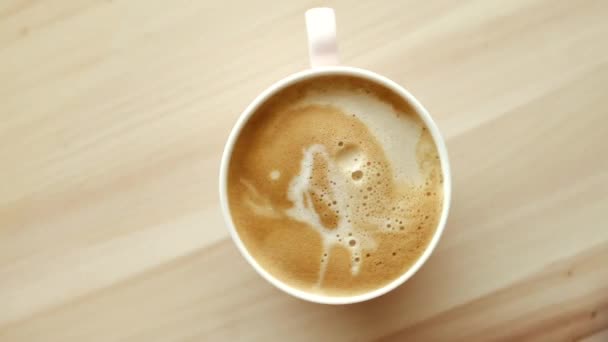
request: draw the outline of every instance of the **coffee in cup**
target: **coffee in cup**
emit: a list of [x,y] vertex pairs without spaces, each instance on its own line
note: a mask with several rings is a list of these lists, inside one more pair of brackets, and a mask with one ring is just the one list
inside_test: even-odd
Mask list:
[[434,236],[441,218],[444,198],[442,169],[438,150],[429,129],[414,105],[384,85],[363,77],[340,74],[324,74],[302,79],[269,95],[256,108],[242,127],[234,144],[228,166],[227,193],[229,211],[238,236],[253,259],[268,273],[283,283],[305,292],[328,296],[354,296],[379,289],[403,275],[421,256]]

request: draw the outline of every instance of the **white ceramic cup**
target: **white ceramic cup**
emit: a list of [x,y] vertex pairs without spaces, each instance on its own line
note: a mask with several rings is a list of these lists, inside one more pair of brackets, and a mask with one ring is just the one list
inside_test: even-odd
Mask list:
[[[242,113],[230,134],[222,156],[220,172],[220,197],[222,211],[233,240],[243,256],[262,277],[281,290],[298,298],[313,302],[327,304],[346,304],[359,302],[371,299],[387,293],[402,284],[416,273],[430,256],[437,244],[444,230],[449,212],[451,195],[451,181],[447,150],[443,139],[436,125],[427,111],[416,98],[401,86],[385,77],[364,69],[342,66],[338,65],[335,18],[334,11],[330,8],[312,8],[305,13],[308,36],[309,52],[311,68],[291,75],[277,82],[257,96],[251,104]],[[426,249],[413,266],[396,279],[382,287],[365,293],[352,296],[330,296],[304,291],[290,286],[279,280],[265,270],[248,251],[238,234],[231,216],[228,203],[227,187],[229,166],[233,149],[242,129],[259,106],[276,93],[286,87],[296,83],[323,75],[347,75],[366,79],[384,86],[401,96],[413,106],[430,131],[439,153],[443,178],[443,206],[440,219],[434,235]]]

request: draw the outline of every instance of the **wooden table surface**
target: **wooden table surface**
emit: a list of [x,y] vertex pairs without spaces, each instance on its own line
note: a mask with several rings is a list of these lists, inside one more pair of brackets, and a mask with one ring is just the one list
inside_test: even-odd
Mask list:
[[[608,342],[608,1],[537,0],[319,1],[1,0],[0,11],[0,341],[223,341],[242,340],[363,341],[381,339],[400,341],[582,340]],[[345,64],[374,70],[404,85],[426,105],[445,135],[452,163],[454,188],[453,205],[446,231],[434,255],[417,275],[400,288],[376,300],[349,306],[324,306],[296,300],[269,285],[244,261],[228,236],[218,205],[218,168],[224,141],[241,111],[261,90],[288,74],[308,67],[303,12],[322,3],[336,8],[341,57]]]

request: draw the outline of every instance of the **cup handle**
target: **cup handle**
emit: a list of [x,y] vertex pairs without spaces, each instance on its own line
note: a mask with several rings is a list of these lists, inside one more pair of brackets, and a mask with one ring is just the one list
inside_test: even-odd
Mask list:
[[308,40],[309,56],[310,64],[312,68],[335,65],[339,65],[336,32],[335,14],[333,8],[313,8],[306,11],[305,16]]

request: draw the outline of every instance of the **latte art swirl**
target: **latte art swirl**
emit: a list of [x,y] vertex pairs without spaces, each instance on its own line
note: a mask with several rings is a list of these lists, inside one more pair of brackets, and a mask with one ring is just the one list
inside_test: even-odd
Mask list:
[[362,79],[342,76],[316,78],[281,90],[259,108],[242,130],[230,161],[228,189],[230,210],[239,236],[253,257],[271,274],[286,283],[306,291],[336,295],[351,295],[379,288],[403,274],[421,255],[435,232],[442,206],[442,183],[440,163],[435,145],[425,126],[408,103],[386,88]]

